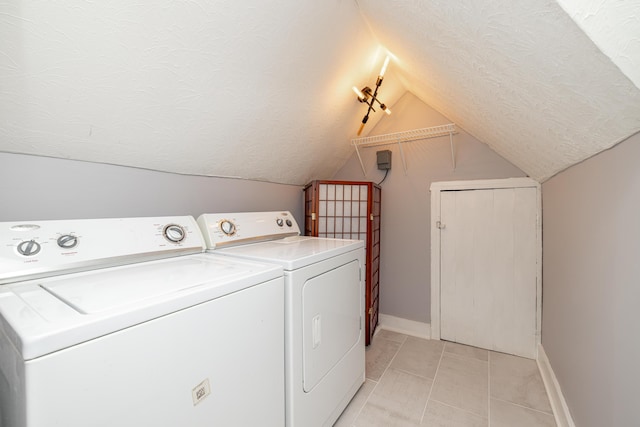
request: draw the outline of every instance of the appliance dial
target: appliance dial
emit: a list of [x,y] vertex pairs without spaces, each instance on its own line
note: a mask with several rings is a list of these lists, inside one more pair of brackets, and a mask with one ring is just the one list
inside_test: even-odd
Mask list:
[[183,227],[179,225],[175,224],[170,224],[165,226],[163,230],[163,234],[165,238],[169,241],[173,243],[179,243],[183,241],[186,237],[186,233]]
[[276,222],[279,227],[282,227],[284,222],[282,218],[278,218],[277,217]]
[[236,228],[235,224],[231,221],[225,219],[220,222],[220,228],[223,233],[228,236],[233,236],[236,232]]
[[28,241],[24,241],[19,244],[17,248],[18,252],[22,255],[27,256],[32,256],[37,254],[41,249],[41,245],[32,239]]
[[286,223],[288,227],[292,227],[292,222],[289,218],[288,220],[287,218]]
[[57,240],[57,243],[60,248],[65,249],[71,249],[78,245],[78,237],[70,234],[60,236]]

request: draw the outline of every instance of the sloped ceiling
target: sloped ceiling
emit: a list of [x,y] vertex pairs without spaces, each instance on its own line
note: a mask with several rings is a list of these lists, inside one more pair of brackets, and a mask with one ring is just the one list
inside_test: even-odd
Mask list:
[[569,15],[594,42],[620,69],[636,86],[640,88],[640,2],[636,1],[602,0],[558,0],[558,2]]
[[[364,112],[350,86],[372,84],[385,56],[353,1],[214,1],[152,0],[68,1],[13,1],[0,3],[0,151],[60,157],[133,166],[180,173],[238,177],[284,183],[303,184],[312,177],[330,177],[353,152],[348,139],[354,136]],[[397,99],[405,90],[396,80]],[[385,84],[389,96],[393,84]]]
[[640,91],[594,43],[555,1],[519,0],[505,0],[452,2],[448,1],[360,0],[359,4],[376,34],[398,58],[408,90],[474,135],[535,179],[542,181],[556,173],[617,143],[640,130]]
[[[497,0],[478,2],[379,0],[334,0],[310,2],[248,0],[243,2],[139,1],[114,0],[107,2],[7,2],[0,4],[0,151],[59,157],[140,167],[180,173],[237,177],[294,184],[332,176],[353,152],[349,144],[365,111],[349,87],[372,85],[387,50],[394,55],[382,88],[382,100],[391,105],[408,90],[474,135],[539,181],[640,131],[640,92],[637,86],[637,22],[626,16],[640,13],[637,6],[624,9],[612,0],[590,0],[590,9],[576,1]],[[374,113],[365,131],[371,130],[381,115]]]

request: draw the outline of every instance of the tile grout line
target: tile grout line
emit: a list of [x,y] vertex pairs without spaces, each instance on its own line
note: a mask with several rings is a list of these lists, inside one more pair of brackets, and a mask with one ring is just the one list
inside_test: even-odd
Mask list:
[[510,401],[503,399],[497,398],[493,398],[496,400],[505,403],[520,407],[521,408],[529,410],[536,412],[554,417],[554,415],[551,411],[551,413],[541,410],[537,409],[521,404]]
[[362,412],[368,401],[371,396],[375,390],[379,383],[379,381],[375,381],[370,379],[365,378],[365,384],[367,380],[374,382],[375,384],[373,388],[365,400],[355,416],[354,416],[352,424],[351,422],[351,427],[354,427],[354,423],[355,423]]
[[[365,401],[365,405],[366,404],[375,391],[375,390],[381,381],[382,378],[389,368],[398,354],[403,345],[405,344],[407,338],[405,335],[405,338],[396,351],[394,355],[390,360],[376,383],[376,385]],[[390,341],[392,340],[387,340]]]
[[444,343],[441,353],[440,357],[429,392],[420,420],[421,425],[424,420],[424,418],[428,404],[431,398],[431,394],[432,394],[435,383],[442,360],[443,356],[445,352],[446,343]]
[[407,338],[407,336],[405,336],[405,338],[396,351],[394,355],[390,360],[388,364],[383,372],[380,377],[380,379],[381,379],[390,367],[391,365],[406,342]]
[[487,350],[487,427],[491,427],[491,350]]
[[[375,385],[365,400],[365,401],[355,417],[354,422],[350,424],[353,427],[355,422],[356,422],[369,400],[374,393],[380,382],[382,378],[389,368],[395,358],[406,341],[407,337],[405,335],[405,338],[396,351],[394,355],[391,359],[383,372],[378,379],[378,381],[370,380],[376,383]],[[365,383],[368,378],[366,378],[366,372],[365,375]],[[387,340],[390,341],[392,340]]]
[[433,401],[443,406],[446,406],[453,409],[464,412],[472,416],[480,418],[485,419],[485,417],[480,415],[479,414],[463,408],[453,405],[452,404],[440,401],[441,400],[434,399]]

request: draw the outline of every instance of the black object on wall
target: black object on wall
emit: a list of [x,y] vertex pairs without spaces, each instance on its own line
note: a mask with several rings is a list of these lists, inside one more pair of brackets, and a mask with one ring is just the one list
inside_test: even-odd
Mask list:
[[391,158],[392,152],[389,150],[384,150],[382,151],[378,151],[376,152],[377,158],[377,165],[379,170],[387,170],[391,169]]

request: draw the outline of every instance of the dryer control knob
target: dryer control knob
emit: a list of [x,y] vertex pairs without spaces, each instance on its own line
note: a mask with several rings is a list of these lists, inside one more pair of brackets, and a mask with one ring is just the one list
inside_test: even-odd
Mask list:
[[276,222],[279,227],[282,227],[284,223],[283,219],[282,218],[278,218],[277,217]]
[[178,243],[184,240],[186,236],[186,232],[182,226],[175,224],[170,224],[165,226],[163,230],[163,234],[165,238],[169,241],[173,243]]
[[35,255],[41,251],[41,245],[37,242],[33,240],[24,241],[19,244],[17,248],[18,252],[22,255],[27,256],[31,256]]
[[71,249],[78,245],[78,237],[70,234],[66,234],[68,235],[64,235],[60,236],[57,240],[57,243],[60,248],[67,249]]
[[234,235],[236,231],[236,228],[235,224],[231,221],[226,219],[221,221],[219,226],[221,230],[225,235],[230,236]]
[[288,220],[287,218],[286,223],[288,227],[292,227],[293,224],[291,220],[289,218]]

